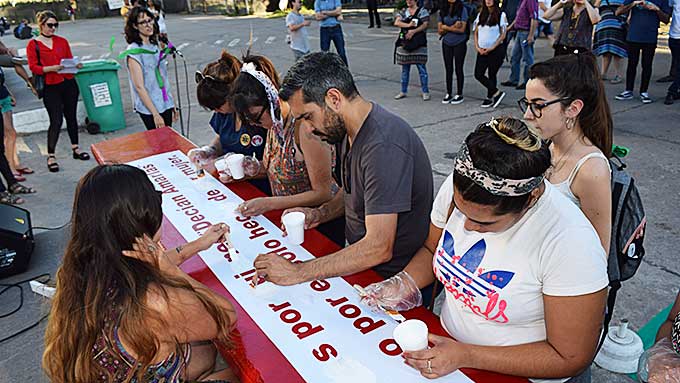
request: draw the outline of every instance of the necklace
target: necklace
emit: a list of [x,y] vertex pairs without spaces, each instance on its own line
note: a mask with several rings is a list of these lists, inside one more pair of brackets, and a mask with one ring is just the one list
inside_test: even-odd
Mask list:
[[571,151],[579,138],[577,136],[572,142],[565,152],[560,156],[558,160],[551,164],[551,165],[547,172],[546,177],[550,180],[553,174],[559,171],[563,166],[567,158],[567,156]]

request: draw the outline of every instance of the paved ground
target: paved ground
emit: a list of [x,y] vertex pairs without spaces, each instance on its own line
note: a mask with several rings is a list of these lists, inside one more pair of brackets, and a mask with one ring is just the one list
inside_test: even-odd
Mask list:
[[[637,275],[625,284],[620,294],[615,319],[628,318],[633,328],[638,328],[674,299],[680,285],[680,267],[676,244],[680,236],[680,166],[680,103],[671,107],[661,105],[666,86],[652,82],[650,93],[658,102],[643,106],[639,101],[619,102],[612,98],[623,86],[606,85],[615,120],[615,143],[630,147],[629,170],[636,179],[644,200],[649,222],[646,244],[647,256]],[[493,115],[520,115],[515,101],[523,95],[513,89],[500,107],[493,111],[479,108],[484,91],[472,76],[474,58],[470,48],[466,61],[465,103],[457,106],[441,105],[440,100],[445,90],[440,46],[434,35],[430,35],[430,60],[428,67],[432,100],[424,103],[420,98],[417,72],[413,69],[409,97],[397,102],[391,97],[399,91],[400,68],[392,64],[392,50],[397,31],[393,28],[366,29],[365,17],[349,15],[344,27],[350,66],[362,94],[407,119],[425,142],[433,165],[433,176],[438,187],[452,168],[450,157],[470,130]],[[218,57],[220,49],[225,48],[234,53],[244,53],[251,30],[253,35],[253,51],[269,56],[283,74],[291,64],[293,56],[285,42],[284,19],[239,18],[232,19],[221,16],[169,15],[167,19],[171,38],[184,53],[185,60],[178,59],[185,119],[189,112],[184,91],[184,62],[189,72],[191,121],[190,138],[198,144],[206,144],[213,135],[207,124],[210,115],[197,105],[194,93],[193,72],[204,64]],[[45,132],[20,138],[21,158],[38,172],[25,183],[38,189],[39,193],[27,197],[26,207],[31,211],[34,225],[54,227],[69,221],[74,188],[78,178],[95,163],[71,160],[67,135],[63,133],[57,151],[62,171],[56,174],[48,173],[45,164]],[[0,382],[46,382],[40,370],[41,339],[44,326],[40,326],[2,344],[0,348]],[[74,53],[82,57],[97,58],[106,56],[111,35],[116,39],[114,52],[125,49],[121,20],[117,18],[79,21],[75,24],[63,23],[59,32],[70,40]],[[15,280],[45,272],[54,273],[63,250],[65,230],[38,234],[38,249],[30,270]],[[45,305],[28,291],[24,308],[20,314],[0,320],[0,338],[20,329],[38,319]],[[81,131],[81,146],[143,130],[140,119],[130,111],[129,89],[126,71],[120,71],[119,76],[123,90],[128,128],[119,132],[93,136]],[[40,108],[42,104],[30,96],[17,77],[8,71],[8,82],[18,97],[18,111]],[[671,59],[663,37],[655,59],[654,79],[666,74]],[[594,382],[626,382],[630,379],[595,368]],[[537,42],[537,59],[544,59],[552,55],[545,39]],[[0,308],[15,307],[18,297],[15,293],[0,297]],[[312,47],[318,50],[318,29],[314,24],[310,29]],[[8,45],[19,47],[20,41],[7,37],[2,40]],[[509,71],[506,64],[498,77],[505,81]]]

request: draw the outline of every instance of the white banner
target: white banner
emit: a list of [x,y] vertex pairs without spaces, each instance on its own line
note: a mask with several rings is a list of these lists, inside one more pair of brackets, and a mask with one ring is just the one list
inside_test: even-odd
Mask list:
[[[386,315],[373,313],[369,308],[362,305],[354,289],[342,278],[315,281],[294,286],[278,286],[266,282],[254,288],[250,286],[254,271],[252,264],[255,257],[261,253],[275,252],[290,260],[307,260],[315,257],[301,247],[289,244],[276,226],[263,216],[246,219],[233,212],[243,200],[210,175],[199,178],[186,156],[178,150],[138,160],[130,163],[146,172],[158,190],[163,190],[163,212],[166,217],[187,241],[195,240],[213,223],[224,222],[230,226],[232,241],[238,254],[229,254],[226,245],[220,244],[200,253],[201,257],[225,287],[307,382],[337,382],[370,383],[431,382],[416,371],[404,364],[392,335],[396,322]],[[463,383],[472,381],[459,371],[434,381]]]
[[108,6],[110,10],[120,9],[121,8],[125,5],[123,0],[107,0]]

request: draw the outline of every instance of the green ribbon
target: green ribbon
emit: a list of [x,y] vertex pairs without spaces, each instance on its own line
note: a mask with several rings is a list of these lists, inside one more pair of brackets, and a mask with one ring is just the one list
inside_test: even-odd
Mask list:
[[164,56],[168,54],[170,51],[167,47],[157,52],[153,51],[143,48],[130,48],[120,53],[118,57],[120,59],[124,59],[129,55],[146,54],[159,55],[158,63],[154,71],[157,82],[162,91],[163,95],[164,101],[168,101],[169,98],[167,92],[163,79],[161,75],[160,67],[160,63]]
[[622,158],[628,155],[630,151],[630,149],[626,147],[617,145],[612,145],[612,154],[618,158]]

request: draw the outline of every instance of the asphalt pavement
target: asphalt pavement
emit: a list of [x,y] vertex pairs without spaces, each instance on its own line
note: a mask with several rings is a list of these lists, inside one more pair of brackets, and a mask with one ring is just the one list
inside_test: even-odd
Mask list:
[[[659,84],[653,81],[669,72],[670,58],[666,36],[661,36],[654,63],[654,73],[650,93],[656,102],[645,106],[639,100],[615,101],[614,96],[623,90],[623,85],[605,85],[615,122],[614,142],[632,149],[627,159],[629,173],[634,177],[641,192],[649,222],[645,244],[647,255],[635,277],[624,283],[619,295],[614,322],[624,318],[629,320],[633,329],[639,328],[674,299],[680,286],[680,265],[677,248],[680,232],[680,102],[670,107],[662,104],[668,84]],[[430,34],[428,68],[432,101],[422,102],[417,71],[412,69],[408,98],[397,101],[392,98],[399,90],[401,71],[392,61],[393,44],[398,31],[384,22],[382,29],[367,29],[365,12],[348,12],[344,26],[349,64],[361,94],[405,118],[425,142],[433,167],[433,175],[437,189],[452,169],[452,156],[467,133],[492,116],[521,115],[516,102],[524,94],[514,89],[503,89],[509,94],[495,111],[479,107],[486,92],[473,78],[475,56],[470,45],[465,63],[465,103],[458,105],[443,105],[440,101],[445,92],[441,47],[434,34]],[[283,76],[293,61],[293,55],[285,41],[286,32],[284,19],[251,17],[233,18],[217,15],[167,15],[169,37],[184,55],[176,59],[179,87],[175,82],[174,61],[170,72],[173,93],[180,89],[185,134],[199,146],[208,143],[214,135],[208,125],[210,114],[197,105],[193,73],[207,63],[218,58],[221,49],[244,55],[251,41],[251,51],[271,58]],[[63,131],[56,154],[62,170],[58,173],[48,173],[46,166],[46,132],[41,132],[19,137],[19,152],[23,162],[37,171],[24,183],[37,189],[38,193],[27,196],[25,207],[30,210],[34,226],[57,227],[69,221],[74,190],[78,179],[96,163],[71,159],[67,134]],[[70,41],[73,53],[84,59],[115,58],[126,46],[122,33],[123,23],[120,17],[61,23],[59,33]],[[40,368],[44,324],[0,345],[0,382],[47,382]],[[54,274],[63,250],[67,230],[43,232],[37,236],[40,256],[34,258],[30,269],[15,280],[45,272]],[[140,118],[132,112],[127,72],[123,68],[118,74],[122,90],[127,128],[116,132],[92,135],[81,129],[80,142],[82,147],[143,130]],[[39,319],[45,308],[43,300],[26,291],[27,300],[21,313],[0,320],[0,339]],[[31,95],[17,76],[6,69],[7,83],[18,99],[17,113],[43,108],[41,102]],[[593,382],[628,382],[630,378],[594,368]],[[553,56],[545,38],[536,42],[537,61]],[[0,312],[17,304],[18,296],[13,293],[0,296]],[[315,21],[309,29],[312,49],[319,50],[318,26]],[[7,46],[21,48],[26,43],[7,36],[2,39]],[[499,74],[499,82],[507,79],[510,68],[506,62]],[[112,37],[115,41],[111,52],[109,48]]]

